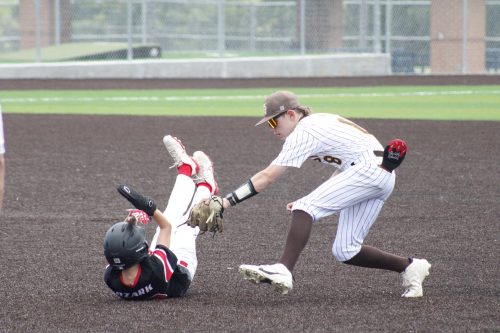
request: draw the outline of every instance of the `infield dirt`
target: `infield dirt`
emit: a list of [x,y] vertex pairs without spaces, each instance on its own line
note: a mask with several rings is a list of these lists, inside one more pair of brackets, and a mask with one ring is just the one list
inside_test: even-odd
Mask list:
[[[199,236],[198,247],[199,265],[196,277],[185,298],[145,302],[126,302],[115,297],[103,282],[104,259],[102,244],[104,233],[111,224],[124,218],[127,204],[116,192],[116,184],[127,182],[156,199],[160,207],[165,207],[176,173],[162,142],[165,133],[181,137],[189,152],[202,149],[214,159],[217,179],[223,195],[232,190],[270,162],[280,150],[282,144],[264,127],[254,128],[255,118],[203,118],[27,115],[4,114],[7,172],[3,213],[0,217],[0,246],[1,256],[0,291],[3,299],[0,308],[0,332],[422,332],[500,332],[499,221],[500,184],[498,144],[500,140],[500,122],[434,122],[428,121],[356,120],[384,143],[395,136],[406,139],[410,151],[398,172],[396,188],[364,242],[397,254],[427,258],[433,265],[421,299],[402,299],[398,273],[344,266],[333,259],[331,248],[337,224],[337,217],[326,218],[314,226],[310,241],[296,266],[294,288],[288,296],[277,295],[269,285],[255,285],[243,280],[236,271],[240,264],[273,263],[279,258],[290,218],[284,205],[307,193],[330,176],[332,169],[310,160],[301,169],[291,170],[268,190],[226,212],[224,234]],[[149,224],[147,237],[152,238],[155,225]]]

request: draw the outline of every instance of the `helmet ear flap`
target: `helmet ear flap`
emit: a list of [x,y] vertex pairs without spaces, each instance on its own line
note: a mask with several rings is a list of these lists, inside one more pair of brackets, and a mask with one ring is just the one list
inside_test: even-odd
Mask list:
[[141,254],[142,252],[146,254],[146,255],[149,254],[149,250],[150,246],[147,240],[145,238],[143,242],[143,243],[145,246],[145,247],[142,251],[141,249]]
[[132,223],[124,222],[118,222],[109,228],[104,238],[104,254],[109,264],[113,267],[120,270],[127,268],[139,262],[148,257],[149,253],[149,245],[145,238],[145,229]]

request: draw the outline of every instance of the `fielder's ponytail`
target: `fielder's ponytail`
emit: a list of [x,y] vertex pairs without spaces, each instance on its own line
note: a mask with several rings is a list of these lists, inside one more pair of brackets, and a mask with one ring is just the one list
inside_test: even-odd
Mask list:
[[295,110],[297,112],[302,115],[301,119],[311,114],[312,114],[312,112],[311,108],[304,106],[299,106],[293,110]]

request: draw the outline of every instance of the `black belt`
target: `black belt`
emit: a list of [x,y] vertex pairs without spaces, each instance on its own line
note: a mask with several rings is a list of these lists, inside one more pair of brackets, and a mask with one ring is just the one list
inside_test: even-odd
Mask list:
[[[374,155],[378,157],[383,157],[384,151],[376,150],[372,152],[374,153]],[[354,166],[355,164],[355,162],[353,162],[352,161],[351,166]]]

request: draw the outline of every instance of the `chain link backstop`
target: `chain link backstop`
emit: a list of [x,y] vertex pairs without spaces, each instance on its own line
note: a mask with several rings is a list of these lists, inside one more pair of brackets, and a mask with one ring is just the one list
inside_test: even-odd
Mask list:
[[0,63],[149,58],[187,58],[307,55],[341,53],[387,53],[391,55],[392,72],[398,74],[419,74],[440,73],[457,74],[497,72],[500,68],[500,0],[277,0],[273,1],[193,0],[0,0]]

